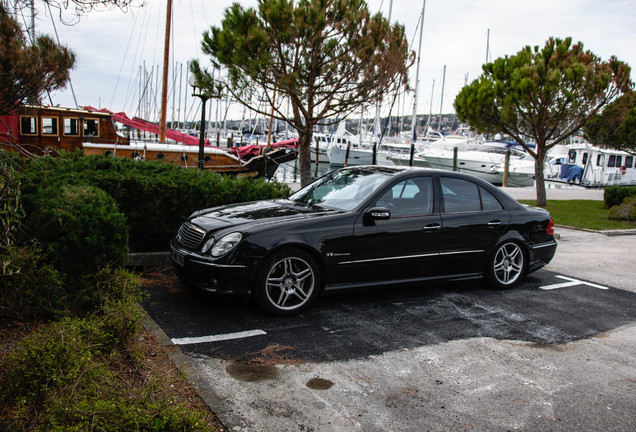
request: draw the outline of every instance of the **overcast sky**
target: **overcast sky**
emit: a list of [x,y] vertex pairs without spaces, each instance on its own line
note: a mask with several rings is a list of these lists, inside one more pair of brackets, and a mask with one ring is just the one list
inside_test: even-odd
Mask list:
[[[489,45],[490,59],[514,54],[526,45],[543,45],[550,36],[563,38],[570,36],[604,60],[613,55],[636,69],[636,0],[427,0],[425,8],[417,113],[453,113],[453,100],[467,78],[469,82],[479,77]],[[146,6],[125,14],[120,11],[92,13],[73,26],[56,25],[60,40],[77,54],[77,65],[71,75],[73,88],[80,106],[88,105],[104,107],[135,116],[139,98],[139,69],[142,64],[148,69],[162,64],[166,0],[146,0]],[[205,64],[208,60],[200,51],[201,33],[211,26],[220,26],[224,10],[232,4],[231,0],[173,0],[173,47],[170,59],[184,65],[189,60],[198,58]],[[413,50],[418,51],[419,37],[419,23],[423,2],[418,0],[393,0],[390,21],[404,23]],[[40,10],[36,24],[37,32],[55,35],[48,11]],[[70,107],[76,106],[69,87],[52,95],[53,103]],[[368,0],[370,10],[389,16],[390,0]],[[393,113],[411,115],[413,107],[413,96],[399,102]],[[242,108],[235,107],[230,110],[230,118],[241,118]],[[415,64],[411,71],[411,87],[415,88]],[[257,5],[255,0],[239,0],[245,6]],[[444,66],[446,70],[443,95],[442,86]],[[636,76],[632,70],[632,81]]]

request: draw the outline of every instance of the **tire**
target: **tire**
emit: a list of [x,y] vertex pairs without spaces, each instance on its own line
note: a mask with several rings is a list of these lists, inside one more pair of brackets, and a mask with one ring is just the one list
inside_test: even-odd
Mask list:
[[497,289],[508,289],[517,285],[525,273],[526,265],[526,255],[522,246],[514,241],[509,241],[498,245],[495,250],[489,261],[486,273],[486,279],[491,286]]
[[254,295],[257,305],[266,312],[279,316],[287,316],[296,314],[308,308],[315,300],[319,294],[320,288],[320,272],[314,259],[305,251],[295,248],[291,248],[276,252],[265,260],[259,271],[255,282]]

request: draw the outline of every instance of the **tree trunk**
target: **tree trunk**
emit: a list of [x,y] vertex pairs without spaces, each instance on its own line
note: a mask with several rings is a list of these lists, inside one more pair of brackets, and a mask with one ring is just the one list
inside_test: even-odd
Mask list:
[[305,187],[312,182],[311,167],[311,153],[310,146],[312,138],[312,129],[299,131],[299,156],[298,154],[300,173],[301,187]]
[[547,197],[545,185],[544,172],[544,164],[546,153],[545,146],[540,145],[537,143],[536,157],[535,162],[535,180],[536,184],[537,206],[545,207],[547,203]]

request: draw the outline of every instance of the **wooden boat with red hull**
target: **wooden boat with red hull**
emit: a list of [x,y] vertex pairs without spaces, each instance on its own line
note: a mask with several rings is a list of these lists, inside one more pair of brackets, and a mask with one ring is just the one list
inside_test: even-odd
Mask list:
[[[180,144],[171,144],[136,142],[131,142],[130,144],[118,146],[106,143],[83,143],[83,150],[86,155],[100,155],[122,157],[138,160],[153,160],[171,163],[189,168],[197,168],[199,148],[195,146]],[[296,155],[293,150],[285,148],[277,148],[245,161],[219,147],[204,147],[204,169],[235,176],[250,176],[271,178],[280,164],[294,159]]]
[[8,150],[23,150],[29,153],[39,155],[49,154],[55,156],[62,150],[73,151],[82,148],[82,144],[86,142],[102,142],[120,146],[130,144],[129,138],[117,134],[112,122],[112,116],[104,113],[67,108],[36,106],[27,105],[6,116],[0,116],[0,146]]
[[[85,155],[99,155],[126,157],[138,160],[154,160],[176,164],[185,167],[198,167],[198,146],[180,143],[133,142],[127,137],[119,135],[115,129],[112,113],[100,111],[38,106],[24,106],[12,114],[0,117],[0,148],[33,154],[58,156],[61,150],[71,151],[82,149]],[[295,149],[287,147],[274,148],[248,160],[217,147],[204,146],[204,169],[230,175],[262,177],[271,178],[279,165],[296,157]]]

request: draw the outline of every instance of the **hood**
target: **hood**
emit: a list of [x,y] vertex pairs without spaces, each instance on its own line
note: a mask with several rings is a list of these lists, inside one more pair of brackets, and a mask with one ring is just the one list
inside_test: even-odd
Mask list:
[[313,217],[320,214],[333,214],[339,211],[316,206],[310,206],[286,200],[271,200],[234,204],[198,211],[191,216],[189,221],[207,231],[221,229],[230,226],[236,227],[242,225],[262,225],[285,222]]

